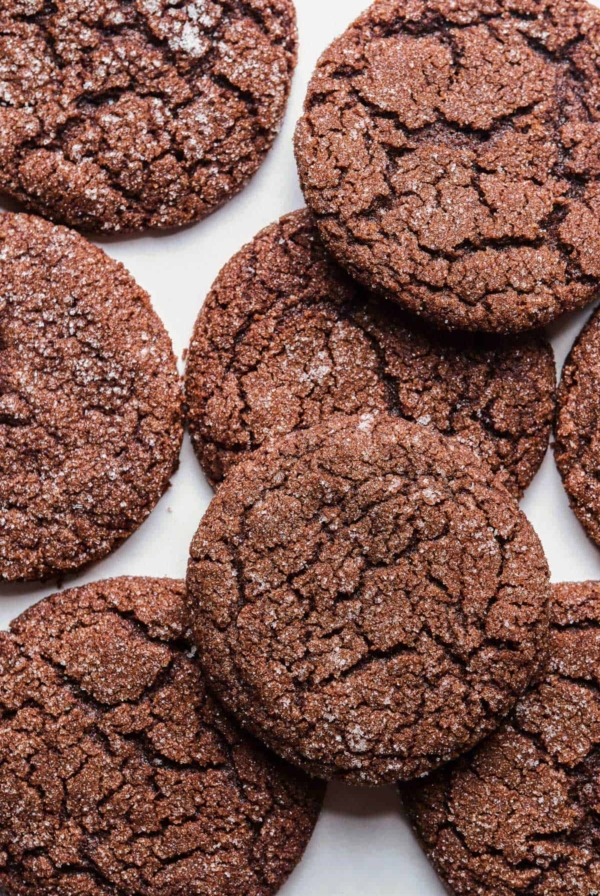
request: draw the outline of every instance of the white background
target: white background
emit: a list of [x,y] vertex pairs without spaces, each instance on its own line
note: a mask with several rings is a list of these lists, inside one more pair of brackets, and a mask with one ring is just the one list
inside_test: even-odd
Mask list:
[[[189,342],[195,318],[216,275],[229,258],[267,224],[304,204],[297,180],[291,140],[310,76],[320,52],[367,6],[367,0],[297,0],[300,42],[299,62],[284,127],[273,151],[251,184],[228,205],[200,224],[175,233],[98,241],[109,254],[122,261],[153,298],[154,306],[170,333],[179,359]],[[336,784],[329,787],[325,808],[304,859],[281,891],[281,896],[439,896],[445,893],[403,820],[395,789],[351,789]],[[65,584],[70,586],[112,576],[129,575],[185,577],[188,545],[212,496],[186,436],[179,469],[167,494],[141,529],[113,555]],[[546,548],[554,582],[600,578],[600,553],[586,537],[572,514],[550,451],[543,466],[522,504]],[[51,583],[41,586],[0,586],[0,625],[4,627],[25,608],[56,589]],[[563,319],[550,329],[559,370],[590,309]]]

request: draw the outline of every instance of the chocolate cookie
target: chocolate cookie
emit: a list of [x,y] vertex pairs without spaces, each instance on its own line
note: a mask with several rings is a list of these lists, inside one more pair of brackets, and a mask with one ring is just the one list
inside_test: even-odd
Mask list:
[[282,120],[296,60],[296,27],[293,0],[73,0],[15,0],[0,11],[0,189],[36,212],[60,222],[95,231],[128,231],[179,226],[204,217],[238,192],[259,167],[274,140]]
[[597,437],[600,427],[600,314],[598,310],[587,323],[574,345],[563,369],[558,395],[557,418],[555,428],[555,454],[557,465],[570,500],[571,506],[590,538],[600,545],[600,482],[597,475],[600,465],[600,445]]
[[598,582],[554,585],[549,660],[542,678],[520,702],[503,727],[470,756],[424,781],[403,787],[405,805],[430,857],[452,893],[458,896],[564,896],[593,896],[600,888],[600,870],[598,804],[598,773],[600,758],[600,586]]
[[8,896],[138,896],[235,896],[268,896],[278,889],[301,857],[315,825],[323,797],[323,787],[283,764],[238,729],[209,695],[189,642],[184,611],[184,583],[164,579],[120,578],[74,589],[43,601],[17,619],[0,638],[0,884]]
[[600,285],[600,233],[596,224],[600,210],[600,69],[597,60],[600,37],[600,12],[583,0],[510,0],[417,0],[378,0],[323,54],[309,88],[304,115],[297,132],[297,157],[305,199],[317,215],[323,240],[342,265],[367,285],[443,328],[511,332],[540,326],[594,298]]
[[170,339],[144,292],[122,266],[74,232],[25,215],[0,215],[0,578],[7,580],[32,580],[73,571],[106,555],[140,526],[165,491],[177,464],[182,435],[181,390]]
[[499,342],[489,337],[440,335],[410,320],[390,304],[379,302],[349,279],[325,253],[311,214],[300,210],[266,229],[228,263],[218,278],[198,318],[188,357],[186,384],[189,426],[198,456],[212,483],[219,483],[229,469],[268,438],[314,425],[336,412],[385,411],[435,427],[466,442],[498,472],[514,495],[520,496],[540,466],[547,448],[553,416],[556,373],[552,349],[542,336]]
[[463,753],[496,727],[526,687],[537,664],[547,631],[547,565],[537,537],[514,501],[470,450],[430,429],[388,416],[336,417],[319,426],[268,443],[229,474],[205,516],[192,543],[187,585],[192,625],[206,677],[222,701],[248,729],[284,757],[315,775],[358,783],[379,784],[420,775]]

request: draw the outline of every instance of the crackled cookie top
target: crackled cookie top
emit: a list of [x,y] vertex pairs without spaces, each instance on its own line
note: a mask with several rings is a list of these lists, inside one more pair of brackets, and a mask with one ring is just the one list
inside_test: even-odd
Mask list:
[[600,286],[600,158],[597,147],[600,130],[600,12],[582,0],[416,0],[378,0],[323,54],[311,83],[297,137],[297,155],[302,185],[308,204],[318,216],[322,238],[340,262],[361,281],[442,327],[508,332],[539,326],[591,300]]
[[15,0],[0,9],[0,188],[30,209],[60,222],[91,230],[115,231],[181,225],[202,218],[239,191],[255,172],[273,142],[283,116],[296,57],[296,27],[293,0],[62,0]]
[[547,567],[539,541],[517,505],[470,450],[428,428],[387,416],[334,417],[327,423],[267,444],[229,474],[206,514],[193,541],[188,572],[188,593],[193,631],[210,685],[240,722],[283,756],[316,775],[359,783],[380,784],[425,773],[470,748],[494,728],[519,698],[537,665],[546,634]]
[[148,298],[123,267],[74,232],[25,215],[0,215],[0,578],[7,580],[43,578],[72,571],[109,553],[141,524],[163,494],[176,467],[182,435],[181,389],[170,339]]
[[386,411],[432,426],[469,444],[501,476],[512,493],[519,496],[531,481],[546,453],[553,414],[556,371],[551,346],[541,337],[499,342],[491,338],[443,336],[407,319],[397,308],[377,300],[349,279],[324,251],[312,216],[304,210],[287,216],[263,231],[228,263],[218,278],[198,318],[188,357],[186,381],[189,426],[198,456],[212,483],[220,482],[229,469],[268,438],[315,425],[337,411],[348,414],[367,410]]
[[0,638],[0,884],[8,896],[173,896],[178,893],[193,896],[269,896],[279,888],[301,856],[316,823],[324,788],[283,764],[237,728],[208,693],[188,639],[184,608],[184,583],[166,580],[123,578],[88,585],[45,600],[18,618]]
[[504,726],[470,756],[423,782],[402,788],[407,809],[430,857],[453,894],[497,896],[593,896],[600,887],[598,796],[600,760],[600,586],[599,582],[553,585],[549,659],[543,676],[519,703]]
[[558,408],[555,429],[555,453],[556,461],[573,509],[588,534],[596,543],[600,544],[600,483],[598,476],[600,459],[600,312],[596,312],[589,321],[577,340],[564,366],[558,396]]

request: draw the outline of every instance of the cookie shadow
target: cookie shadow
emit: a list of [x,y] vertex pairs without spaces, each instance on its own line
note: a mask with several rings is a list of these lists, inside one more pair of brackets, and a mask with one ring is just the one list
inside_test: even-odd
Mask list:
[[348,786],[335,781],[329,783],[326,799],[326,808],[331,814],[348,817],[367,819],[384,815],[402,815],[402,807],[399,794],[396,787],[366,787]]

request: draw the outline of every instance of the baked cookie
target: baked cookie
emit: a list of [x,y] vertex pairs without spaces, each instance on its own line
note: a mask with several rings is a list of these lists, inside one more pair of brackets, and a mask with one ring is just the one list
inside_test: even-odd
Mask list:
[[102,896],[125,893],[131,896],[237,896],[269,896],[279,888],[301,857],[316,823],[325,788],[285,765],[238,729],[209,695],[189,641],[184,610],[184,583],[165,579],[121,578],[85,586],[48,598],[19,617],[0,638],[0,850],[0,884],[7,896]]
[[377,0],[323,55],[312,80],[295,142],[300,176],[307,203],[318,216],[323,241],[339,262],[362,282],[441,327],[506,333],[537,327],[594,299],[600,285],[600,155],[597,150],[600,131],[600,11],[582,0],[459,0]]
[[406,808],[432,861],[454,896],[564,896],[591,896],[600,889],[600,872],[598,806],[598,771],[600,756],[600,586],[598,582],[554,585],[553,594],[549,661],[541,679],[523,698],[502,728],[468,757],[424,781],[402,787]]
[[188,575],[188,594],[193,632],[210,686],[240,722],[279,754],[314,775],[361,784],[383,784],[425,773],[469,749],[497,726],[530,681],[546,638],[548,577],[546,561],[535,533],[508,493],[470,450],[430,429],[388,416],[336,417],[319,426],[268,443],[229,474],[205,516],[192,543]]
[[563,369],[558,395],[554,446],[556,462],[569,498],[571,506],[590,538],[600,545],[600,483],[597,476],[600,465],[600,445],[598,438],[600,427],[600,312],[596,311],[577,339]]
[[182,395],[171,341],[145,293],[122,266],[74,232],[31,216],[0,214],[0,578],[7,580],[33,580],[70,572],[105,556],[140,526],[165,491],[177,466],[182,434]]
[[178,226],[201,219],[237,193],[257,170],[271,146],[282,121],[296,59],[297,39],[293,0],[71,0],[13,0],[0,11],[0,189],[34,211],[59,222],[94,231],[131,231]]
[[186,396],[189,428],[198,457],[212,483],[219,483],[230,468],[270,437],[318,424],[335,412],[351,414],[367,410],[388,411],[458,437],[472,447],[499,474],[513,495],[520,496],[538,469],[546,453],[553,418],[556,372],[551,345],[540,335],[500,342],[489,337],[442,335],[406,318],[396,307],[378,301],[350,280],[325,252],[310,212],[299,210],[267,228],[231,260],[219,276],[199,316],[189,351],[186,376]]

